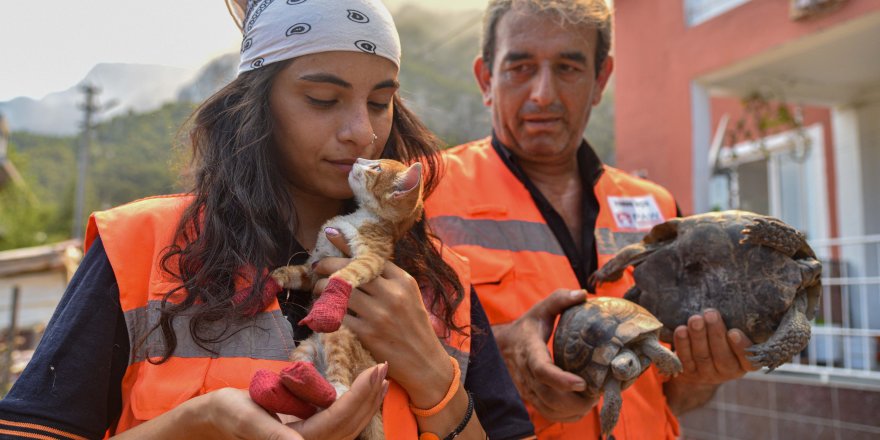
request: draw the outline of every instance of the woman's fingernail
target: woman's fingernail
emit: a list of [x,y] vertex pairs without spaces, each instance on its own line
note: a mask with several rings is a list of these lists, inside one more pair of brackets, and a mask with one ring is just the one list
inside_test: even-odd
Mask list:
[[381,379],[383,380],[387,377],[388,367],[389,369],[387,361],[380,367],[381,371]]
[[383,398],[387,395],[389,388],[389,384],[391,384],[387,381],[385,381],[383,385],[382,398],[385,399]]
[[694,319],[693,321],[689,323],[691,328],[697,331],[703,330],[704,324],[703,319]]
[[330,227],[326,227],[324,231],[327,236],[334,237],[338,236],[340,233],[338,229]]
[[586,390],[586,383],[582,381],[573,384],[572,389],[572,391],[578,392],[582,392]]

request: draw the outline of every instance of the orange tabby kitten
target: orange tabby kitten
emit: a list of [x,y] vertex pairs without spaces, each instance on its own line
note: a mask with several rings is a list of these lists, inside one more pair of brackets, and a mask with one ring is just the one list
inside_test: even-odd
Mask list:
[[[357,159],[349,174],[348,180],[359,207],[354,213],[329,219],[320,229],[336,228],[348,239],[352,255],[352,262],[330,276],[329,283],[300,324],[309,326],[313,331],[328,333],[338,329],[345,314],[351,290],[379,276],[386,261],[392,257],[393,245],[421,216],[423,209],[421,194],[421,163],[416,163],[407,168],[404,164],[391,160],[375,160]],[[315,278],[311,266],[324,257],[343,257],[342,253],[321,232],[318,237],[316,247],[305,265],[280,267],[272,273],[272,277],[283,287],[298,290],[312,288]]]
[[[348,178],[359,207],[354,213],[332,218],[323,225],[322,230],[329,227],[339,230],[347,239],[351,249],[352,259],[347,265],[330,276],[330,282],[312,306],[308,316],[299,323],[307,325],[316,332],[296,348],[290,358],[296,363],[282,374],[282,382],[298,397],[314,406],[325,407],[340,395],[348,390],[357,374],[377,363],[350,330],[341,324],[351,290],[379,276],[386,261],[392,258],[394,243],[402,237],[422,215],[423,207],[422,197],[421,164],[415,163],[409,167],[397,161],[357,159]],[[271,274],[282,287],[301,290],[310,288],[316,280],[311,264],[327,256],[342,257],[342,253],[321,232],[316,247],[305,265],[281,267]],[[361,434],[362,439],[384,439],[380,410]],[[311,365],[323,376],[318,378]]]

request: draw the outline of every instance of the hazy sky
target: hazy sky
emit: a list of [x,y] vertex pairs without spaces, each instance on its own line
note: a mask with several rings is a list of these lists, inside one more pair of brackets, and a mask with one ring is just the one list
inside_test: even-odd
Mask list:
[[[0,0],[0,102],[19,96],[40,98],[51,92],[67,89],[83,78],[96,63],[107,62],[158,64],[196,69],[217,55],[237,50],[240,44],[240,34],[228,14],[223,0],[158,0],[144,1],[122,0]],[[426,6],[448,9],[483,8],[487,0],[383,0],[393,10],[403,3],[414,1]]]

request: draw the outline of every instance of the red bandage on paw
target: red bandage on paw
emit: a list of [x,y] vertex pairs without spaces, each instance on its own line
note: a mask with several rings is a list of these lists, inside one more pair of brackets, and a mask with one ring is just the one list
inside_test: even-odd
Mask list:
[[308,362],[298,361],[292,365],[281,370],[280,375],[281,381],[286,388],[292,393],[304,401],[321,408],[328,408],[336,399],[336,391],[332,385],[317,371],[314,365]]
[[336,278],[330,278],[328,284],[313,305],[309,313],[304,319],[299,322],[299,325],[306,325],[314,331],[321,333],[329,333],[338,330],[346,313],[348,301],[350,297],[352,289],[352,285],[342,279]]
[[269,370],[261,369],[256,372],[252,378],[249,389],[249,393],[252,400],[265,409],[270,412],[292,415],[302,419],[307,419],[316,413],[317,409],[312,405],[305,402],[288,390],[283,384],[279,375]]

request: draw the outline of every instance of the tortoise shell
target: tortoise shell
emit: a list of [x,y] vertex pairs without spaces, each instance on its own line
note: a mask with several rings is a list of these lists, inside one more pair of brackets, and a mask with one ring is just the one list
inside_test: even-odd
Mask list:
[[583,377],[587,382],[588,389],[601,389],[608,377],[610,363],[623,347],[635,345],[646,337],[656,337],[663,324],[647,310],[639,305],[621,298],[607,297],[589,298],[585,303],[568,308],[561,316],[556,331],[553,342],[554,361],[558,367]]
[[689,317],[711,307],[719,310],[728,328],[740,328],[755,344],[767,341],[779,326],[783,317],[800,294],[807,305],[805,315],[810,320],[815,313],[821,291],[820,278],[821,266],[802,233],[777,219],[744,211],[724,211],[673,219],[654,227],[641,242],[624,248],[595,275],[598,280],[616,279],[627,265],[635,265],[633,274],[636,285],[625,297],[645,307],[666,325],[660,338],[667,341],[677,326],[686,324]]

